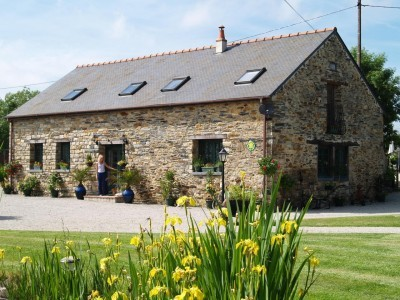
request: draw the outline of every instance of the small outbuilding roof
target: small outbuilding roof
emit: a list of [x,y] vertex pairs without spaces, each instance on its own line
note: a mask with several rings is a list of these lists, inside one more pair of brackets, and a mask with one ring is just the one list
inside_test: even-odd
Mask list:
[[[216,53],[215,46],[211,46],[163,53],[129,59],[84,65],[79,66],[35,97],[8,115],[8,118],[28,117],[32,116],[117,110],[179,105],[184,105],[258,98],[271,96],[332,34],[337,34],[336,28],[306,32],[238,42],[228,44],[224,52]],[[235,84],[248,70],[257,70],[266,69],[252,84]],[[161,91],[175,78],[186,78],[185,83],[176,90]],[[132,84],[139,85],[144,82],[140,88],[131,95],[118,95]],[[74,94],[84,90],[77,97],[66,101],[65,97],[75,90]],[[137,86],[133,85],[132,90]]]

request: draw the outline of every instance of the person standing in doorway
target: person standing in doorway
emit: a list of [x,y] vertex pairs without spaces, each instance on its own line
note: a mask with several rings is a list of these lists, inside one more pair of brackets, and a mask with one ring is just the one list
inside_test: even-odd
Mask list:
[[115,169],[109,166],[104,160],[104,156],[100,153],[98,157],[97,168],[97,173],[96,173],[98,184],[98,194],[101,196],[106,195],[108,194],[107,175],[107,169],[114,170],[116,170]]

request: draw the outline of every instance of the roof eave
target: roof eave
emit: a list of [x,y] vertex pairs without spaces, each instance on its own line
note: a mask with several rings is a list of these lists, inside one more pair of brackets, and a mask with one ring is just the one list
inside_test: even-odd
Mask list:
[[112,112],[124,111],[129,110],[134,110],[154,108],[158,108],[180,106],[197,105],[212,104],[228,102],[249,101],[261,100],[266,99],[271,97],[267,95],[261,95],[259,96],[243,97],[239,98],[219,99],[214,100],[210,101],[198,101],[190,103],[184,102],[180,103],[160,104],[149,105],[137,107],[127,107],[112,109],[100,109],[87,111],[65,112],[52,113],[34,114],[30,115],[10,116],[11,115],[6,116],[7,120],[9,121],[17,119],[30,119],[35,117],[56,116],[60,116],[68,114],[69,115],[76,115],[97,113]]

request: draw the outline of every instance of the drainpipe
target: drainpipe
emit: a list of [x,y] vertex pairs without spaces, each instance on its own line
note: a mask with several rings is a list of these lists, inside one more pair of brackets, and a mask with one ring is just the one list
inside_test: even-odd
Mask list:
[[[13,148],[14,134],[14,130],[13,121],[11,120],[9,120],[9,125],[10,123],[9,130],[9,153],[8,158],[9,162],[11,162],[13,158]],[[10,177],[10,182],[12,186],[13,179],[12,174]]]

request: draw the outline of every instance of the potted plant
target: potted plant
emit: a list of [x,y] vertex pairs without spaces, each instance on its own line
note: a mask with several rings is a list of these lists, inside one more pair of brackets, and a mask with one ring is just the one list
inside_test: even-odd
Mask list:
[[214,164],[210,162],[207,163],[203,166],[201,168],[202,172],[214,171]]
[[23,169],[23,166],[17,161],[10,161],[10,162],[4,165],[4,169],[8,176],[13,176],[15,175]]
[[39,188],[40,187],[40,183],[39,179],[35,176],[31,175],[27,175],[23,180],[18,183],[18,188],[24,195],[25,196],[31,196],[33,191]]
[[123,155],[122,159],[117,162],[117,164],[120,170],[121,168],[121,170],[125,169],[125,168],[127,165],[128,164],[124,156]]
[[194,157],[192,163],[193,167],[195,172],[200,172],[201,170],[201,168],[203,164],[203,159],[202,161],[201,157]]
[[214,208],[216,199],[215,198],[217,192],[214,184],[213,173],[212,171],[208,171],[206,177],[206,191],[208,195],[208,196],[206,200],[206,204],[208,209]]
[[86,195],[86,189],[83,184],[83,182],[88,181],[92,179],[92,176],[90,172],[90,167],[89,167],[82,168],[76,168],[72,173],[72,177],[74,181],[78,182],[78,186],[75,189],[75,194],[77,198],[77,199],[84,200],[84,196]]
[[251,187],[247,187],[245,183],[245,177],[246,173],[242,171],[240,173],[240,179],[238,179],[236,184],[232,184],[228,186],[228,195],[229,203],[231,208],[232,216],[235,216],[237,211],[245,210],[249,207],[250,200],[254,198],[255,193]]
[[174,190],[176,186],[175,177],[175,172],[171,170],[167,170],[163,178],[161,179],[160,180],[160,184],[162,196],[168,206],[174,206],[177,198],[175,193]]
[[42,168],[42,163],[38,161],[35,161],[33,164],[33,169],[36,170],[41,170]]
[[0,166],[0,184],[5,194],[11,194],[12,190],[12,188],[10,183],[8,180],[8,175],[6,171],[4,166]]
[[86,158],[86,162],[85,160],[87,166],[89,167],[93,166],[93,161],[92,156],[91,154],[87,154]]
[[48,183],[48,188],[50,192],[51,196],[51,197],[56,198],[59,196],[59,191],[63,183],[63,180],[60,174],[56,172],[54,172],[49,176]]
[[5,194],[11,194],[13,192],[13,188],[11,184],[8,180],[4,180],[6,181],[2,182],[2,188]]
[[275,175],[275,174],[280,167],[278,161],[268,156],[267,156],[260,158],[258,161],[260,173],[264,175],[271,176]]
[[137,185],[141,182],[143,178],[140,172],[137,168],[133,167],[134,168],[127,169],[120,171],[119,175],[117,179],[119,186],[123,188],[122,196],[123,196],[125,203],[132,203],[134,198],[134,193],[132,189],[132,186],[136,186]]
[[68,163],[61,160],[58,164],[60,169],[63,170],[68,170],[69,166],[69,165]]

